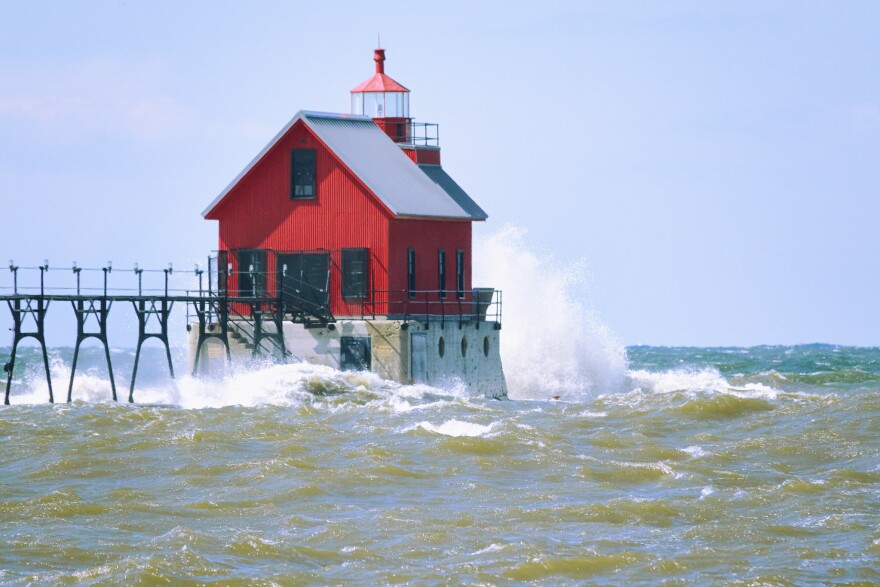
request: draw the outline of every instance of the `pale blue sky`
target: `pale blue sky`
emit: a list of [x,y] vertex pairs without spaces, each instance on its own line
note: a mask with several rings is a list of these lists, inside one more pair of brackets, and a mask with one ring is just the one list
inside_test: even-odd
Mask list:
[[589,301],[624,343],[719,345],[817,342],[880,345],[880,231],[877,227],[880,203],[880,2],[682,2],[397,3],[393,2],[2,2],[0,13],[0,258],[34,264],[48,257],[53,265],[101,264],[110,257],[116,266],[190,264],[216,246],[216,226],[199,213],[299,109],[349,111],[349,89],[370,75],[377,31],[388,54],[387,72],[412,90],[411,111],[418,120],[439,123],[445,167],[491,215],[477,235],[489,234],[508,223],[528,229],[528,242],[563,261],[584,258],[593,273]]

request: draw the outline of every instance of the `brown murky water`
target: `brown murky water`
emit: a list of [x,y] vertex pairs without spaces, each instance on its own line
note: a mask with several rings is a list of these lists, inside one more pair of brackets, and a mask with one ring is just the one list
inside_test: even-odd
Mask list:
[[[491,401],[457,390],[393,385],[371,376],[300,365],[266,367],[220,382],[181,380],[173,387],[158,375],[134,405],[107,403],[109,387],[98,370],[78,381],[73,405],[45,403],[43,382],[28,371],[17,379],[11,407],[0,408],[0,585],[131,585],[468,584],[869,585],[880,581],[880,350],[809,347],[741,349],[655,349],[629,348],[629,368],[623,389],[569,401]],[[56,374],[64,381],[64,351],[57,351]]]

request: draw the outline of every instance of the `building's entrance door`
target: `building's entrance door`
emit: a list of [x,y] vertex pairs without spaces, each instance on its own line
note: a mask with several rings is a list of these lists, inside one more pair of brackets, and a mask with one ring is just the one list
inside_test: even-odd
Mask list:
[[265,295],[266,269],[266,251],[261,249],[243,249],[238,251],[238,269],[239,295],[247,297],[260,297]]
[[411,379],[413,383],[426,383],[427,379],[427,337],[425,332],[411,332],[411,350],[410,373]]
[[282,287],[281,295],[288,312],[294,312],[303,311],[314,316],[323,316],[329,313],[329,294],[328,290],[329,278],[329,253],[291,253],[277,255],[277,264],[278,282]]
[[354,370],[357,371],[369,371],[371,368],[371,342],[370,337],[362,337],[340,336],[340,369],[344,371]]

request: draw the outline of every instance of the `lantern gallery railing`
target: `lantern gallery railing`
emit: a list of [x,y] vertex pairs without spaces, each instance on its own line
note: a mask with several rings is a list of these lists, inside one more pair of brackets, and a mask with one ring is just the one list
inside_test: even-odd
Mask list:
[[439,125],[436,123],[431,123],[409,122],[410,123],[398,123],[396,132],[389,134],[393,141],[405,145],[439,147]]

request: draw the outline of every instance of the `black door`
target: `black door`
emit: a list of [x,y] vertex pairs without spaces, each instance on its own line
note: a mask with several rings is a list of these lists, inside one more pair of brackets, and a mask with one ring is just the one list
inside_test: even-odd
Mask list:
[[371,339],[368,337],[360,337],[342,336],[340,339],[341,350],[340,365],[340,369],[344,371],[369,371],[371,368]]
[[239,296],[248,297],[260,297],[265,295],[265,287],[266,251],[261,249],[242,249],[237,252],[238,258],[238,266]]
[[304,311],[309,314],[322,317],[328,313],[329,295],[328,289],[329,267],[329,253],[291,253],[289,254],[278,254],[277,259],[278,283],[282,284],[282,300],[286,304],[288,312]]

